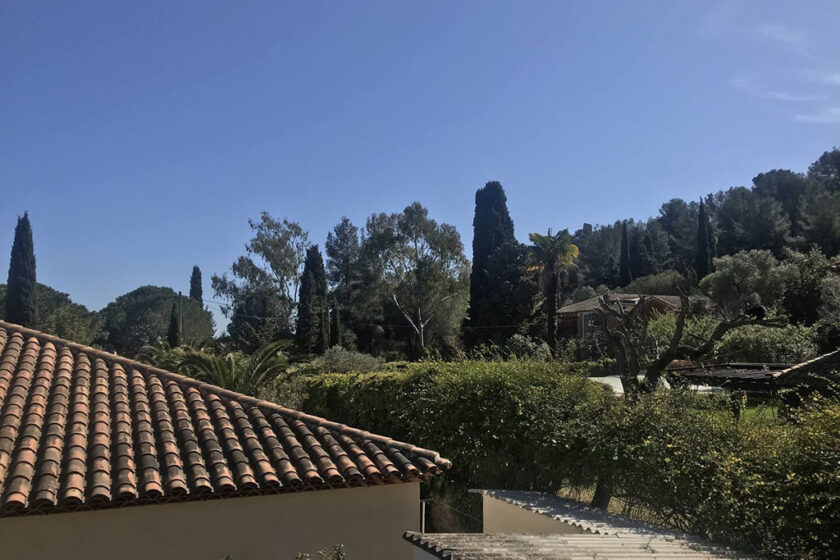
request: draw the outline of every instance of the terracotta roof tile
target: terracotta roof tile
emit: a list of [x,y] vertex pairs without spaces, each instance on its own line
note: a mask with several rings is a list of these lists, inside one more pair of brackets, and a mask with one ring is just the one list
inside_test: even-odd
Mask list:
[[66,511],[224,496],[247,495],[420,480],[449,467],[449,462],[433,452],[286,408],[35,331],[0,321],[0,516]]

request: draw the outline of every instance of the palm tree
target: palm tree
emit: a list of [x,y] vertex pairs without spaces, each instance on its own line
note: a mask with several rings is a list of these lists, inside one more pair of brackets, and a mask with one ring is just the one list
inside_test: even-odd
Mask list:
[[546,329],[546,340],[553,350],[557,351],[557,333],[556,325],[558,305],[561,295],[569,289],[576,280],[577,268],[573,263],[579,254],[579,248],[571,242],[572,238],[567,229],[553,234],[550,227],[546,236],[535,232],[528,235],[532,244],[529,248],[532,263],[531,270],[539,271],[540,285],[545,297]]
[[277,382],[286,371],[288,360],[281,351],[287,344],[284,340],[263,346],[250,355],[234,352],[221,356],[192,351],[179,363],[178,370],[200,380],[234,391],[254,396],[260,391],[270,387]]

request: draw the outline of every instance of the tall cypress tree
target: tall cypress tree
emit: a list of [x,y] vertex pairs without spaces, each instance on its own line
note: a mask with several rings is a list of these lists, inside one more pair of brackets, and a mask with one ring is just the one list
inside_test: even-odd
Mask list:
[[326,276],[322,254],[316,244],[307,249],[302,277],[298,307],[297,325],[295,339],[299,351],[303,353],[321,353],[327,348],[329,340],[329,329],[327,307],[327,293]]
[[710,223],[703,200],[701,198],[700,202],[698,216],[698,228],[696,252],[695,263],[695,269],[698,280],[702,279],[712,271],[712,263],[713,251],[712,247],[713,241],[713,236]]
[[194,300],[196,300],[199,304],[203,305],[203,299],[202,276],[199,266],[193,266],[190,282],[190,288],[189,297]]
[[625,221],[622,225],[619,269],[619,284],[624,287],[632,282],[633,277],[631,267],[631,260],[629,243],[627,222]]
[[180,337],[179,318],[177,308],[177,303],[173,302],[171,310],[167,332],[167,341],[171,349],[180,346]]
[[297,320],[295,334],[295,344],[300,352],[307,354],[313,351],[315,343],[315,336],[317,321],[313,321],[313,312],[312,314],[313,300],[315,299],[314,278],[311,271],[304,269],[301,280],[297,310]]
[[333,298],[333,310],[331,319],[332,321],[330,332],[330,346],[342,346],[342,329],[340,312],[337,300]]
[[36,288],[36,266],[31,225],[26,211],[22,218],[18,217],[11,253],[7,285],[5,316],[6,321],[28,327],[33,327],[36,320],[36,305],[37,299]]
[[475,213],[473,222],[474,232],[473,242],[472,269],[470,279],[470,297],[469,318],[466,323],[467,329],[464,337],[473,344],[492,335],[492,329],[475,329],[470,327],[487,327],[498,323],[498,309],[488,304],[488,285],[492,282],[490,277],[500,271],[489,271],[487,265],[491,256],[506,243],[515,242],[513,222],[508,211],[504,189],[499,182],[493,181],[478,189],[475,196]]

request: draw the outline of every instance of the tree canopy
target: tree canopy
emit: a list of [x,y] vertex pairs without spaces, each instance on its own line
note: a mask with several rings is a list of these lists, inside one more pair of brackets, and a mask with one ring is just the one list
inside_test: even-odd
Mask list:
[[241,256],[231,267],[231,275],[213,275],[211,282],[216,296],[225,300],[222,311],[230,320],[228,333],[235,342],[244,348],[254,348],[290,335],[294,330],[294,316],[305,253],[308,243],[308,235],[298,223],[285,219],[279,221],[264,211],[258,220],[248,220],[253,235],[246,247],[246,255]]
[[147,285],[120,296],[106,306],[100,313],[104,332],[95,341],[105,348],[129,356],[135,355],[142,346],[166,341],[174,304],[180,305],[181,326],[180,343],[197,344],[213,337],[213,324],[211,314],[202,308],[200,304],[190,298],[180,296],[170,288]]

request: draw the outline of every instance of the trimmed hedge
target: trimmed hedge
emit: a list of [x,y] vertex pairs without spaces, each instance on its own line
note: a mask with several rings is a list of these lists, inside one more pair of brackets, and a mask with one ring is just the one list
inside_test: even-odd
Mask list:
[[307,395],[302,406],[306,411],[436,450],[454,462],[448,478],[461,488],[487,487],[555,491],[564,486],[590,487],[598,477],[612,481],[614,496],[647,518],[719,541],[781,558],[831,558],[840,547],[840,403],[816,401],[789,418],[762,418],[735,422],[726,399],[676,391],[648,394],[631,403],[616,398],[603,386],[586,379],[582,370],[570,375],[565,364],[516,362],[410,363],[401,371],[343,375],[331,374],[301,379]]
[[594,476],[586,461],[581,461],[579,433],[581,424],[595,424],[614,404],[615,398],[606,387],[589,381],[582,375],[568,375],[562,365],[542,362],[472,362],[410,364],[404,371],[346,375],[328,374],[303,380],[308,396],[302,405],[306,411],[436,450],[453,461],[452,479],[471,487],[503,487],[552,490],[565,480],[590,483]]

